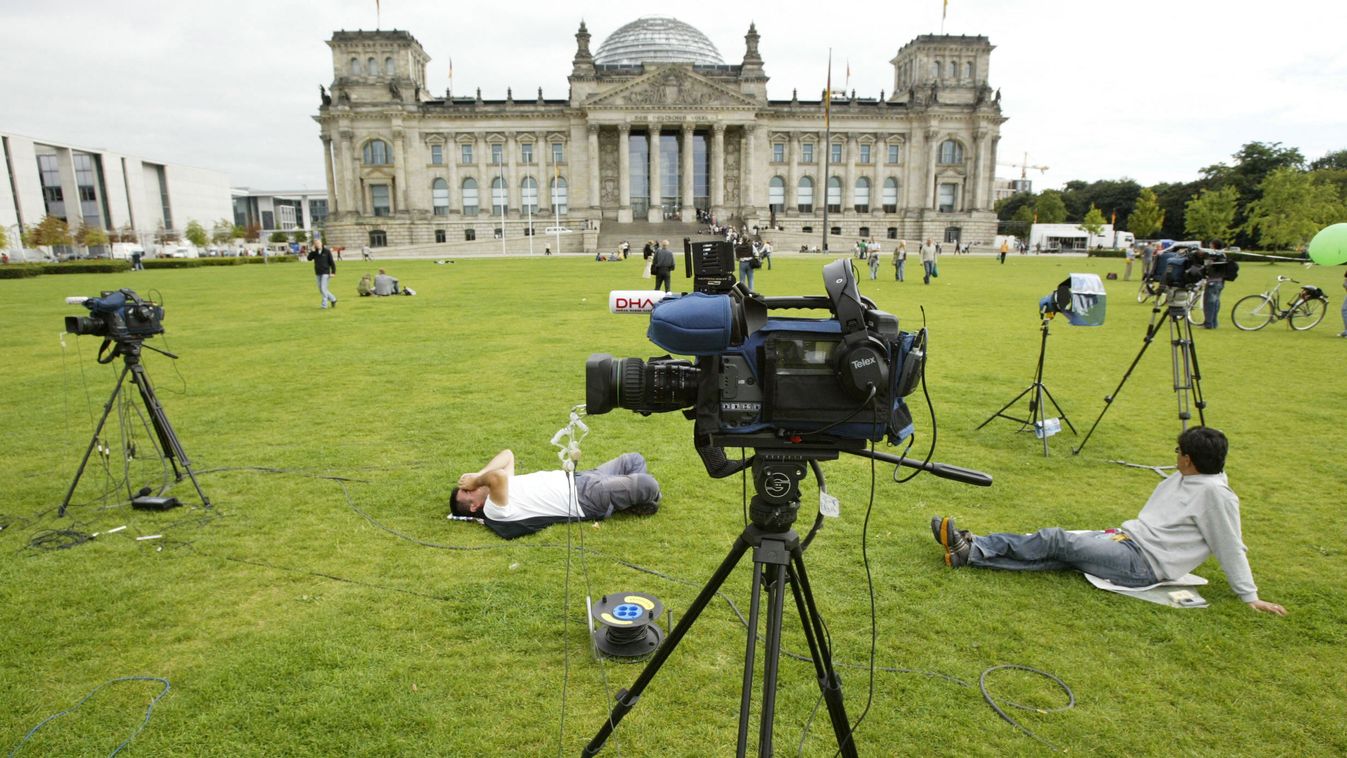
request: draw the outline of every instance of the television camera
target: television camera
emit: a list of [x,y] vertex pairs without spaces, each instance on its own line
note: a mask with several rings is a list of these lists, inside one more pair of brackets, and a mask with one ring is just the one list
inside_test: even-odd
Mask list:
[[118,343],[138,341],[165,332],[162,323],[164,311],[161,305],[143,299],[132,289],[121,289],[113,291],[104,291],[96,298],[67,297],[67,303],[84,305],[90,312],[90,316],[66,316],[65,321],[65,330],[71,334],[99,336]]

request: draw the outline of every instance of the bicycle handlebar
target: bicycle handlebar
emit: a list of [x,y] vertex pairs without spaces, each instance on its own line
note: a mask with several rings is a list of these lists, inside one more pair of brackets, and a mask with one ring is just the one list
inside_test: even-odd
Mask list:
[[1290,277],[1282,275],[1278,275],[1277,280],[1279,282],[1285,282],[1300,283],[1297,281]]

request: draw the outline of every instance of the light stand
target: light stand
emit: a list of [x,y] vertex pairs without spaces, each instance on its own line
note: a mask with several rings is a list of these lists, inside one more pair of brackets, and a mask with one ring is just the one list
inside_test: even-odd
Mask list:
[[1192,301],[1193,291],[1170,287],[1166,305],[1162,305],[1158,299],[1153,309],[1151,319],[1140,350],[1113,392],[1105,397],[1105,405],[1079,446],[1072,453],[1079,454],[1161,328],[1167,321],[1170,335],[1172,378],[1182,430],[1186,430],[1192,417],[1191,409],[1196,407],[1199,425],[1205,425],[1204,410],[1206,406],[1200,383],[1200,371],[1191,323],[1187,317]]
[[[58,516],[64,515],[102,430],[129,374],[132,382],[136,385],[158,439],[160,456],[168,461],[178,482],[182,480],[184,470],[190,478],[204,506],[210,509],[211,503],[199,484],[190,462],[177,437],[163,407],[157,397],[141,360],[141,348],[146,347],[140,339],[117,340],[113,349],[102,362],[110,362],[119,355],[124,358],[124,366],[96,426],[89,444],[59,509]],[[176,360],[177,355],[155,348],[149,348]],[[177,466],[180,461],[182,470]]]
[[[1043,375],[1047,340],[1052,313],[1042,317],[1040,349],[1038,356],[1034,381],[1016,396],[978,426],[979,430],[999,416],[1022,424],[1021,430],[1030,429],[1037,429],[1042,439],[1044,457],[1049,455],[1048,442],[1049,435],[1045,426],[1045,413],[1044,398],[1051,402],[1058,415],[1067,425],[1073,434],[1077,432],[1062,409],[1043,382]],[[1026,395],[1029,395],[1029,414],[1027,419],[1018,418],[1004,413]]]
[[[750,503],[750,521],[687,611],[629,689],[619,690],[613,710],[596,735],[581,752],[586,756],[596,756],[624,716],[628,713],[749,548],[753,548],[754,571],[741,695],[736,756],[746,756],[756,659],[757,631],[764,585],[768,594],[758,746],[759,756],[771,756],[785,584],[789,583],[837,744],[837,755],[849,757],[858,756],[842,699],[841,682],[833,666],[827,631],[811,590],[802,554],[822,524],[821,513],[803,542],[792,529],[799,509],[799,483],[805,474],[804,461],[809,461],[821,490],[824,479],[816,461],[837,459],[839,451],[928,471],[936,476],[988,487],[993,479],[984,473],[932,461],[917,461],[864,449],[862,440],[845,440],[833,445],[795,445],[789,450],[756,448],[752,463],[755,494]],[[720,436],[715,442],[728,447],[750,447],[755,439]]]

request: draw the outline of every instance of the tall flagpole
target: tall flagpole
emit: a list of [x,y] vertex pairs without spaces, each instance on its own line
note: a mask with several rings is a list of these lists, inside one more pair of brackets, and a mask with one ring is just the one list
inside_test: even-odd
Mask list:
[[943,0],[942,12],[941,29],[941,34],[944,35],[944,27],[947,14],[948,6],[948,0]]
[[381,5],[380,0],[375,0],[376,4],[376,31],[381,27]]
[[825,133],[824,150],[824,170],[823,174],[824,184],[823,191],[824,197],[822,223],[822,253],[827,254],[829,250],[828,240],[829,232],[828,217],[830,181],[830,163],[831,149],[830,126],[831,86],[831,47],[828,56],[828,68],[824,98]]

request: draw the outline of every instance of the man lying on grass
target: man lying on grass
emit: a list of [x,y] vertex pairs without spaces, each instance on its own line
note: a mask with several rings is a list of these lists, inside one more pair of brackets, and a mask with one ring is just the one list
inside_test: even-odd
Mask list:
[[515,476],[513,452],[507,449],[501,451],[479,472],[462,474],[450,495],[451,515],[462,518],[480,519],[499,536],[510,539],[529,534],[556,523],[578,520],[602,520],[618,511],[638,515],[653,515],[658,509],[661,494],[658,482],[647,472],[645,459],[638,453],[626,453],[593,469],[575,472],[573,499],[570,478],[564,470],[551,470]]
[[966,565],[1007,570],[1043,570],[1076,569],[1126,587],[1143,587],[1182,577],[1215,554],[1233,591],[1254,610],[1286,615],[1283,606],[1259,599],[1241,536],[1239,501],[1222,472],[1229,443],[1222,431],[1197,426],[1180,434],[1176,449],[1178,470],[1158,485],[1136,519],[1125,522],[1119,530],[1072,532],[1050,527],[1031,534],[994,534],[979,536],[956,528],[953,517],[934,517],[931,522],[933,534],[944,549],[946,565],[957,568]]

